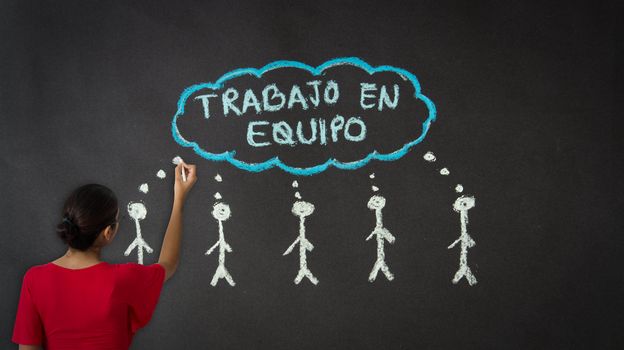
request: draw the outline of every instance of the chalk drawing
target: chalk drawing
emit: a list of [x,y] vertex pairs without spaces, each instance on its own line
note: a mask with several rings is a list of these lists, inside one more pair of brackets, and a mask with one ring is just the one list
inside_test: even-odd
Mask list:
[[469,284],[471,286],[477,283],[477,280],[468,266],[467,257],[468,248],[475,247],[476,243],[469,235],[467,230],[468,220],[468,210],[475,206],[475,197],[469,197],[461,196],[454,202],[453,207],[455,211],[460,213],[461,231],[460,237],[450,245],[448,246],[448,250],[454,247],[457,243],[461,243],[461,250],[459,268],[451,282],[455,284],[463,277],[465,277]]
[[457,184],[455,188],[455,190],[458,194],[459,193],[463,192],[463,186],[461,184]]
[[149,187],[147,183],[144,183],[139,186],[139,191],[143,192],[144,193],[148,193],[149,189]]
[[160,169],[157,173],[156,176],[161,179],[164,179],[166,176],[166,174],[164,170]]
[[220,193],[218,192],[217,192],[214,194],[214,198],[218,200],[222,199],[222,197]]
[[369,178],[374,179],[375,177],[375,173],[371,173],[369,176]]
[[292,182],[292,187],[294,188],[298,188],[299,185],[297,181],[296,180]]
[[379,188],[378,187],[373,185],[372,188],[373,191],[375,192],[379,191]]
[[[227,72],[215,81],[195,84],[188,87],[182,92],[178,100],[176,113],[171,121],[171,132],[174,139],[181,146],[190,148],[201,157],[213,161],[226,161],[245,171],[258,172],[277,167],[291,174],[308,176],[322,172],[331,166],[344,170],[353,170],[364,166],[372,160],[393,161],[401,158],[412,148],[423,141],[436,117],[436,109],[434,103],[422,93],[421,85],[416,76],[407,70],[389,65],[373,66],[358,57],[343,57],[331,59],[315,67],[298,61],[282,60],[271,62],[260,68],[240,68]],[[238,94],[235,89],[229,88],[223,91],[230,81],[239,77],[255,77],[262,80],[264,74],[279,69],[299,69],[309,73],[314,77],[321,77],[330,69],[342,66],[356,67],[371,75],[387,72],[397,74],[397,81],[409,82],[415,91],[409,98],[425,105],[427,111],[422,116],[422,128],[405,144],[396,146],[386,154],[372,149],[363,158],[353,161],[341,161],[332,156],[317,164],[308,164],[302,168],[283,163],[280,157],[275,156],[258,163],[248,162],[236,158],[237,153],[235,149],[214,153],[207,150],[197,141],[187,140],[178,129],[178,119],[185,117],[188,102],[201,99],[206,113],[204,117],[210,117],[206,110],[209,106],[208,99],[216,96],[216,92],[222,93],[225,115],[230,109],[236,114],[244,113],[232,103]],[[257,132],[253,132],[252,125],[268,125],[267,121],[253,121],[248,124],[247,141],[251,146],[265,146],[263,142],[250,141]],[[281,101],[279,105],[263,103],[263,109],[269,111],[284,108],[286,97],[284,93],[279,92]],[[386,96],[379,100],[384,103],[391,109],[397,104],[381,90],[379,96]],[[326,92],[324,100],[329,104],[335,103],[338,97],[338,90],[336,86],[334,97]],[[263,88],[263,93],[274,95],[279,93],[274,83]],[[350,124],[359,125],[363,122],[357,118],[351,118],[343,124],[346,130]],[[259,113],[255,99],[247,99],[247,110],[251,106]],[[285,123],[272,127],[284,129],[282,124],[288,126],[290,138],[294,137],[294,129]],[[358,140],[364,135],[364,129],[360,126],[361,134],[351,136],[347,139]],[[290,95],[301,96],[298,88]],[[325,130],[327,126],[318,126],[319,130]],[[317,88],[316,83],[312,82],[311,87]],[[299,104],[302,99],[298,98],[295,100]],[[367,91],[373,87],[367,86]],[[398,100],[398,90],[396,95]]]
[[153,253],[153,250],[142,237],[139,221],[144,220],[146,216],[147,212],[146,208],[144,204],[140,202],[130,202],[127,207],[128,212],[130,216],[134,221],[136,230],[136,237],[133,241],[128,247],[124,253],[125,256],[128,256],[132,251],[135,247],[137,249],[138,259],[138,264],[143,264],[143,249],[149,253]]
[[212,214],[214,218],[218,221],[219,231],[219,239],[204,255],[210,255],[217,247],[219,248],[218,267],[211,281],[211,285],[214,287],[221,278],[225,279],[233,287],[235,283],[225,266],[225,252],[232,252],[231,246],[225,241],[224,237],[223,222],[229,219],[231,215],[230,206],[224,203],[218,202],[214,204]]
[[301,192],[296,191],[294,196],[296,197],[294,198],[301,199],[302,199],[302,197],[300,193]]
[[312,251],[314,247],[310,241],[305,237],[305,218],[313,213],[315,208],[313,204],[305,201],[297,201],[293,204],[292,213],[296,216],[298,216],[300,221],[298,238],[289,246],[283,254],[284,256],[290,254],[297,243],[299,244],[300,265],[299,271],[294,281],[295,284],[299,284],[304,277],[308,278],[310,282],[315,285],[318,283],[318,279],[312,274],[307,265],[307,251]]
[[386,240],[391,244],[395,242],[395,238],[383,225],[382,210],[385,206],[386,200],[383,196],[375,195],[370,198],[370,199],[367,205],[369,209],[375,211],[376,219],[376,225],[373,231],[366,239],[368,241],[374,236],[376,236],[377,246],[377,259],[369,276],[369,281],[374,282],[380,269],[389,281],[393,280],[394,276],[390,271],[385,261],[384,240]]
[[423,157],[426,161],[431,162],[435,162],[436,160],[436,159],[435,155],[431,152],[427,152]]
[[445,176],[450,174],[450,172],[447,168],[443,168],[440,170],[440,174]]
[[222,177],[218,174],[213,178],[218,182],[222,182]]

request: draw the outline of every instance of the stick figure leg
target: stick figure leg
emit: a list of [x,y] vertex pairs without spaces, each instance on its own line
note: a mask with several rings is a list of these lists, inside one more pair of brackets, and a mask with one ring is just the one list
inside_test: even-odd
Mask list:
[[394,279],[394,276],[390,271],[388,267],[385,262],[381,265],[381,270],[390,282],[391,281]]
[[369,276],[369,281],[371,282],[375,281],[376,278],[379,270],[381,267],[380,261],[376,261],[372,270]]
[[235,283],[232,277],[227,270],[227,269],[223,268],[225,269],[225,275],[224,277],[226,280],[230,285],[231,286],[235,286]]

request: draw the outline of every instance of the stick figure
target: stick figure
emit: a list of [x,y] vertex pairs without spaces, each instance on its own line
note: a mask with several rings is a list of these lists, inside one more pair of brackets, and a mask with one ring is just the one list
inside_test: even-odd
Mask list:
[[311,272],[307,266],[306,250],[312,251],[314,247],[310,241],[305,238],[305,218],[314,212],[314,205],[305,201],[297,201],[293,204],[292,213],[300,218],[299,232],[299,236],[287,249],[283,254],[284,256],[292,252],[295,245],[299,243],[300,266],[299,271],[294,281],[295,284],[299,284],[304,277],[307,277],[315,286],[318,282],[318,280]]
[[452,281],[455,285],[464,276],[471,286],[477,283],[476,277],[472,274],[471,270],[468,266],[467,259],[467,253],[468,249],[473,247],[477,244],[469,235],[467,230],[468,220],[468,210],[475,206],[475,201],[474,197],[466,197],[462,196],[457,198],[453,205],[455,211],[460,213],[461,231],[460,237],[450,245],[449,244],[448,249],[453,248],[456,244],[461,242],[461,251],[459,268]]
[[219,279],[224,278],[233,287],[235,283],[225,266],[225,252],[232,252],[232,247],[224,240],[223,222],[231,217],[230,206],[224,203],[218,202],[213,207],[212,215],[218,221],[219,227],[219,239],[204,255],[209,255],[213,252],[215,248],[219,247],[218,266],[210,284],[215,287]]
[[373,231],[366,239],[368,242],[375,234],[377,242],[377,259],[369,276],[369,281],[374,282],[380,269],[389,281],[393,280],[394,276],[390,271],[385,261],[384,240],[386,240],[391,244],[395,242],[395,238],[383,225],[382,214],[382,210],[385,206],[386,201],[384,197],[378,195],[374,195],[370,199],[367,205],[369,209],[374,210],[376,217],[376,225]]
[[135,223],[137,237],[133,241],[128,247],[124,253],[125,257],[129,255],[135,247],[137,248],[138,258],[138,263],[143,265],[143,248],[149,253],[153,253],[153,249],[144,241],[141,234],[141,230],[140,226],[139,221],[145,219],[147,212],[146,208],[144,204],[140,202],[130,202],[127,207],[128,213]]

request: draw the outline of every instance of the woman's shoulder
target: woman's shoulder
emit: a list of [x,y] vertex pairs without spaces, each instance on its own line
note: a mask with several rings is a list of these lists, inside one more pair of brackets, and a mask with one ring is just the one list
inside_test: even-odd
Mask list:
[[27,279],[34,278],[38,275],[46,273],[52,269],[53,267],[51,262],[47,263],[41,264],[30,266],[32,267],[28,268],[24,274],[24,279]]

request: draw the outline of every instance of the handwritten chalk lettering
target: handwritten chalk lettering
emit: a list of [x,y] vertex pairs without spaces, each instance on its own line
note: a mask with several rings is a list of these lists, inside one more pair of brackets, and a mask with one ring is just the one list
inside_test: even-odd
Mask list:
[[[365,110],[375,108],[373,107],[377,106],[378,111],[382,111],[384,107],[384,103],[389,109],[394,109],[397,107],[399,99],[399,86],[396,84],[393,85],[394,98],[391,99],[387,91],[387,87],[384,85],[381,86],[379,90],[379,96],[373,93],[377,91],[377,85],[373,83],[361,83],[360,94],[360,104],[361,108]],[[376,99],[376,105],[374,101],[370,102],[371,99]]]
[[250,146],[255,147],[263,147],[273,144],[294,146],[298,144],[310,145],[316,143],[323,145],[327,145],[328,140],[327,135],[329,131],[330,139],[332,142],[336,143],[343,139],[352,142],[362,142],[366,137],[367,130],[366,125],[360,117],[351,117],[346,120],[343,116],[337,115],[329,122],[329,130],[327,129],[327,123],[325,119],[321,118],[311,118],[309,123],[298,121],[294,127],[285,121],[281,121],[270,123],[267,121],[253,121],[248,124],[247,133],[247,141]]
[[213,97],[217,97],[217,95],[215,94],[205,94],[207,95],[202,95],[195,97],[195,100],[200,99],[202,102],[204,113],[204,115],[205,119],[209,119],[210,115],[209,110],[209,98]]
[[[323,82],[318,80],[306,82],[308,92],[306,95],[299,85],[292,85],[289,91],[281,91],[275,83],[266,85],[261,92],[261,97],[260,99],[252,89],[246,89],[242,98],[242,106],[240,99],[241,95],[237,89],[233,87],[226,89],[221,96],[221,100],[223,109],[223,115],[227,116],[232,113],[238,116],[246,113],[250,110],[254,110],[257,115],[263,112],[276,112],[285,108],[289,110],[299,108],[304,111],[309,109],[311,105],[315,108],[319,106],[322,100],[328,106],[334,105],[338,102],[340,95],[339,86],[335,81],[330,80],[321,88]],[[205,94],[193,98],[201,101],[206,120],[210,117],[210,98],[219,97],[215,94]],[[398,94],[395,92],[395,101],[398,101]],[[381,92],[380,99],[383,98],[384,88]],[[389,96],[386,100],[390,101]]]

